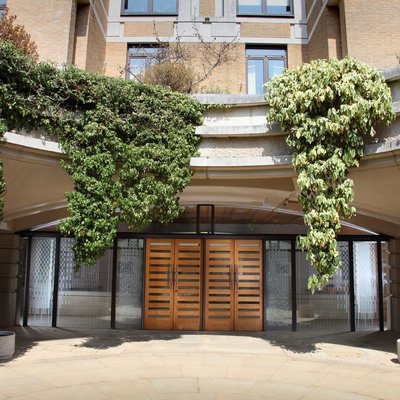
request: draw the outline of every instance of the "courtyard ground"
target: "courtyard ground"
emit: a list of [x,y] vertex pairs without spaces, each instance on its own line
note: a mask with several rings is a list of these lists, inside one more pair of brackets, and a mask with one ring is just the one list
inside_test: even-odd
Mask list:
[[377,333],[342,333],[266,332],[258,334],[158,332],[40,328],[16,328],[17,346],[15,357],[11,360],[0,362],[0,400],[12,399],[59,400],[102,399],[141,400],[297,400],[360,400],[375,399],[400,400],[400,365],[397,360],[396,340],[400,336],[389,332]]

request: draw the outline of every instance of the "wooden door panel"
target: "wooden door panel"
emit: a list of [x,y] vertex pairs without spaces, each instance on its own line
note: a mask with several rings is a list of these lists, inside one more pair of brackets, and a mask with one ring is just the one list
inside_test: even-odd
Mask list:
[[263,328],[263,290],[262,245],[262,241],[256,240],[252,241],[248,240],[237,240],[235,243],[235,330],[256,331],[261,331]]
[[202,244],[201,240],[181,239],[175,241],[174,290],[174,328],[178,330],[200,330],[202,323],[202,268],[203,264],[202,255]]
[[207,241],[206,248],[205,273],[205,330],[233,330],[234,325],[233,278],[234,250],[234,241],[230,240],[223,240],[213,239]]
[[173,328],[174,315],[173,304],[173,277],[174,255],[174,239],[148,239],[146,242],[146,268],[145,291],[145,301],[144,324],[145,329],[169,330]]

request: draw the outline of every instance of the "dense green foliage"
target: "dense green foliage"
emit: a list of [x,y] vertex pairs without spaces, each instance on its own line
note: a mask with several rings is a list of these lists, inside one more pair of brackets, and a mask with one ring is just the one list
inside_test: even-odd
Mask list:
[[7,42],[0,42],[0,131],[2,135],[9,129],[44,129],[47,135],[58,140],[68,157],[63,166],[71,176],[75,190],[67,195],[70,216],[61,224],[60,229],[63,234],[73,235],[77,240],[74,250],[76,263],[92,264],[113,242],[119,222],[125,222],[133,229],[138,229],[154,220],[164,223],[170,222],[180,214],[181,208],[176,196],[190,181],[191,173],[189,167],[190,159],[196,152],[199,139],[194,133],[196,125],[201,124],[203,107],[195,100],[162,87],[143,85],[86,72],[71,66],[59,68],[47,63],[36,63]]
[[326,284],[336,271],[340,264],[338,253],[336,235],[340,227],[340,217],[349,217],[355,213],[355,209],[351,205],[353,198],[353,182],[348,177],[349,169],[358,166],[363,153],[364,137],[374,135],[373,125],[382,122],[388,123],[393,119],[392,102],[390,91],[380,73],[376,70],[354,59],[347,58],[343,60],[317,60],[293,70],[287,70],[281,75],[273,79],[267,86],[266,102],[270,105],[269,121],[277,121],[288,134],[287,143],[293,150],[293,166],[298,175],[298,198],[304,212],[304,222],[309,228],[306,236],[298,238],[302,249],[307,251],[317,274],[310,276],[308,286],[313,292]]

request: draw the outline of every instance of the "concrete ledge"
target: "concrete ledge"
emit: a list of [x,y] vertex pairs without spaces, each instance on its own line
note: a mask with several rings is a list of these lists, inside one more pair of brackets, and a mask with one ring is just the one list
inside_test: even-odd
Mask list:
[[62,154],[63,152],[60,147],[59,143],[43,139],[34,138],[16,133],[6,132],[4,136],[8,143],[29,148],[34,149],[56,153]]
[[208,105],[235,105],[239,106],[258,105],[266,105],[264,95],[259,95],[237,94],[194,94],[193,97],[197,99],[201,104]]
[[264,124],[262,125],[253,125],[245,126],[247,125],[233,126],[226,125],[224,126],[201,126],[196,128],[196,134],[203,137],[216,137],[220,138],[231,137],[260,137],[268,135],[269,136],[281,136],[287,134],[281,131],[278,124]]
[[387,82],[396,81],[396,80],[400,80],[400,65],[396,67],[391,69],[385,70],[381,72]]
[[270,166],[280,166],[284,165],[291,164],[291,155],[283,155],[281,156],[271,156],[249,157],[218,157],[212,158],[196,157],[192,158],[191,163],[191,167],[247,167]]

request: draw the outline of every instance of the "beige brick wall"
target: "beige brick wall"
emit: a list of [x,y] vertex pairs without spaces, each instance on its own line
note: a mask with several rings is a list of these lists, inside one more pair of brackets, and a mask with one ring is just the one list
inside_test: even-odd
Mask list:
[[307,46],[307,62],[316,59],[342,58],[342,43],[339,10],[337,7],[326,7]]
[[111,76],[117,77],[121,77],[125,76],[123,70],[125,69],[127,60],[127,43],[114,43],[108,42],[106,45],[105,70],[105,74]]
[[288,68],[294,68],[304,63],[306,58],[305,50],[305,46],[299,45],[288,45],[287,48],[287,62]]
[[88,27],[90,6],[88,4],[82,5],[84,4],[78,6],[76,19],[75,36],[75,47],[74,51],[73,62],[78,68],[85,69],[86,65],[87,52],[88,34]]
[[240,36],[243,38],[249,37],[262,38],[290,38],[290,24],[279,24],[275,23],[271,24],[265,23],[257,23],[245,22],[241,23],[240,30]]
[[211,16],[215,16],[215,0],[200,0],[200,16],[206,16],[204,17]]
[[57,63],[71,63],[73,56],[76,3],[76,0],[41,0],[39,5],[34,8],[35,12],[32,12],[33,0],[9,0],[8,3],[10,14],[17,15],[17,22],[25,27],[25,28],[37,45],[39,56],[41,60],[50,60]]
[[357,58],[369,64],[381,69],[395,67],[398,63],[395,54],[400,51],[400,0],[380,0],[373,5],[371,2],[363,0],[341,0],[343,3],[344,17],[346,25],[347,43],[347,51],[349,56]]
[[[232,61],[229,65],[222,65],[214,70],[212,74],[203,82],[199,86],[199,91],[218,89],[218,90],[229,93],[246,93],[246,67],[245,48],[245,44],[240,43],[231,51]],[[200,66],[201,62],[194,62],[194,69],[201,68]],[[201,59],[201,53],[195,50],[195,52]],[[219,46],[216,43],[215,46]]]
[[89,71],[103,73],[105,68],[106,40],[95,17],[93,9],[91,7],[89,14],[88,41],[86,64],[85,70],[86,69]]
[[170,37],[174,36],[174,25],[172,21],[164,22],[158,22],[154,23],[150,20],[147,22],[138,21],[134,22],[126,22],[124,25],[124,33],[126,37],[150,37],[156,35],[160,37]]

